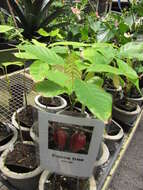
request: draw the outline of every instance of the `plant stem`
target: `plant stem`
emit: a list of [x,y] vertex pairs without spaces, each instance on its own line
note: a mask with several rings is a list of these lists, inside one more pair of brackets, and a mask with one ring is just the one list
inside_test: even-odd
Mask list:
[[84,114],[85,110],[85,105],[82,104],[81,113],[82,114]]
[[26,79],[25,72],[26,74],[25,65],[24,63],[24,96],[26,109],[28,104],[27,103],[27,99],[26,86]]
[[18,28],[18,26],[16,22],[15,15],[14,14],[10,3],[9,0],[6,0],[8,7],[14,22],[16,28]]

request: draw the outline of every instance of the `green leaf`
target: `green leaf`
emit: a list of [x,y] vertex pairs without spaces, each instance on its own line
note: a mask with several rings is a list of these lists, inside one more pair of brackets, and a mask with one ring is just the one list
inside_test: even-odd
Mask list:
[[32,43],[35,45],[45,47],[48,45],[44,43],[42,43],[40,42],[35,39],[32,39]]
[[118,75],[122,75],[123,73],[117,68],[113,67],[109,65],[105,65],[104,63],[104,65],[100,64],[93,64],[86,70],[89,72],[95,72],[99,73],[104,72],[110,73]]
[[51,47],[59,45],[67,46],[80,47],[89,47],[93,44],[80,43],[80,42],[64,41],[66,42],[57,42],[49,45],[49,47]]
[[46,78],[49,68],[48,64],[44,62],[42,62],[38,60],[34,62],[30,67],[30,73],[32,77],[35,81],[41,81]]
[[87,106],[90,111],[98,118],[104,121],[106,121],[111,117],[112,107],[112,99],[111,95],[105,92],[105,91],[94,84],[86,83],[82,81],[77,79],[78,80],[75,80],[74,88],[76,95],[78,99],[83,105]]
[[49,33],[42,28],[38,30],[38,32],[41,36],[48,37],[49,35]]
[[95,23],[95,19],[94,21],[93,17],[88,17],[88,19],[90,26],[89,24],[90,27],[95,33],[98,32],[101,27],[101,21],[96,21]]
[[32,45],[23,45],[25,46],[20,46],[21,50],[25,50],[25,52],[33,56],[33,58],[35,57],[37,59],[47,63],[50,65],[58,65],[58,64],[60,65],[64,64],[64,59],[58,55],[52,50],[48,48],[40,46]]
[[15,57],[23,59],[29,59],[27,60],[32,59],[30,60],[35,59],[33,60],[37,59],[37,57],[31,54],[23,52],[18,52],[20,53],[14,53]]
[[11,65],[16,65],[20,67],[21,67],[25,64],[21,62],[16,61],[18,62],[5,62],[1,64],[5,67],[7,67]]
[[97,51],[95,48],[88,48],[84,50],[83,49],[83,54],[82,55],[84,59],[89,61],[91,63],[96,64],[94,63],[100,64],[98,63],[103,64],[108,64],[108,62],[106,58],[98,52]]
[[67,54],[68,52],[68,48],[66,47],[60,46],[56,46],[51,48],[55,53],[60,54]]
[[101,77],[95,76],[93,77],[86,82],[89,83],[94,84],[100,87],[102,87],[104,82],[104,81]]
[[138,76],[135,70],[131,67],[125,62],[123,60],[117,59],[115,60],[117,60],[117,64],[119,68],[119,69],[123,74],[124,75],[128,78],[132,79],[136,79],[134,80],[138,79]]
[[100,33],[98,33],[97,37],[97,41],[100,42],[109,42],[114,36],[113,32],[109,29],[108,29],[104,31],[100,31]]
[[67,83],[69,79],[67,75],[64,73],[57,70],[52,70],[54,71],[49,70],[46,76],[47,76],[47,80],[48,78],[49,80],[54,82],[63,87],[66,87],[68,84]]
[[5,25],[0,25],[0,33],[4,33],[9,31],[13,29],[14,29],[14,27]]
[[134,58],[141,61],[143,60],[143,42],[130,42],[126,44],[121,47],[119,51],[119,55],[124,58],[128,58],[132,59]]
[[63,38],[59,32],[61,31],[58,29],[53,30],[50,32],[49,33],[44,30],[45,29],[41,29],[37,31],[39,32],[38,33],[43,36],[46,37],[50,36],[53,37],[57,37],[61,39]]
[[47,97],[51,97],[61,94],[65,92],[65,89],[62,87],[53,82],[48,80],[44,80],[44,81],[37,83],[35,86],[36,91],[42,95],[42,96]]

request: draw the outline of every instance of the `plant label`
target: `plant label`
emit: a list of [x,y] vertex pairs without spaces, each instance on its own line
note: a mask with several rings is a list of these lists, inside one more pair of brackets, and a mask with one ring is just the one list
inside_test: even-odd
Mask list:
[[45,112],[39,110],[39,128],[40,160],[40,164],[42,168],[58,174],[74,177],[88,177],[92,176],[93,171],[95,164],[96,159],[99,149],[102,138],[104,127],[104,123],[100,120],[88,118],[82,118],[64,115],[56,114]]

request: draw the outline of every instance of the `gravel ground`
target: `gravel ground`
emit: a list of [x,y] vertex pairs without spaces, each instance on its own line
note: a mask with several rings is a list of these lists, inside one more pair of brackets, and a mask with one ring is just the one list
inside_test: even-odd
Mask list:
[[122,161],[121,162],[119,167],[114,177],[108,190],[143,190],[143,116],[142,114],[142,118],[138,128],[134,137]]

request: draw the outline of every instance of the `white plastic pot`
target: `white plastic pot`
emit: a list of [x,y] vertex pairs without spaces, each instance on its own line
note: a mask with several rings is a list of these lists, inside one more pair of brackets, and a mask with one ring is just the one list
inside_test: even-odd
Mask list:
[[[48,179],[51,175],[51,173],[47,170],[45,170],[42,174],[39,181],[39,190],[46,190],[44,189],[44,185],[46,181],[47,179],[48,181]],[[94,177],[91,177],[89,181],[90,183],[90,189],[88,190],[96,190],[97,188],[96,187],[96,183]]]
[[35,104],[40,108],[52,113],[55,113],[63,109],[67,106],[67,101],[63,98],[60,96],[54,96],[60,100],[61,104],[62,105],[54,107],[46,106],[44,105],[39,102],[39,97],[40,99],[41,95],[37,95],[35,98]]
[[[16,112],[14,112],[12,116],[12,123],[19,131],[19,126],[17,121],[16,120]],[[30,132],[30,128],[25,127],[21,125],[20,126],[22,131],[29,132]],[[24,109],[25,109],[25,107],[21,107],[23,108],[19,108],[17,111],[17,114]]]
[[97,167],[105,164],[108,160],[110,155],[107,145],[103,142],[102,143],[102,153],[101,157],[97,160],[96,159],[95,166],[96,167]]
[[[36,190],[38,186],[38,181],[40,177],[41,172],[42,174],[42,169],[39,167],[30,172],[24,173],[18,173],[11,171],[5,166],[5,162],[8,154],[10,152],[9,148],[2,153],[2,154],[0,158],[0,169],[3,174],[4,177],[9,181],[11,185],[19,190]],[[35,145],[33,143],[29,141],[29,142],[24,141],[24,145],[25,144]]]
[[[119,132],[115,135],[110,135],[105,132],[103,136],[105,140],[113,141],[117,141],[123,138],[124,134],[124,132],[122,128],[118,123],[113,120],[112,121],[116,126],[117,127],[119,128]],[[110,129],[110,126],[109,127]]]
[[16,129],[10,124],[4,124],[6,125],[10,128],[13,133],[13,136],[9,142],[8,142],[4,145],[0,146],[0,152],[4,151],[5,150],[15,143],[17,139],[18,133]]

